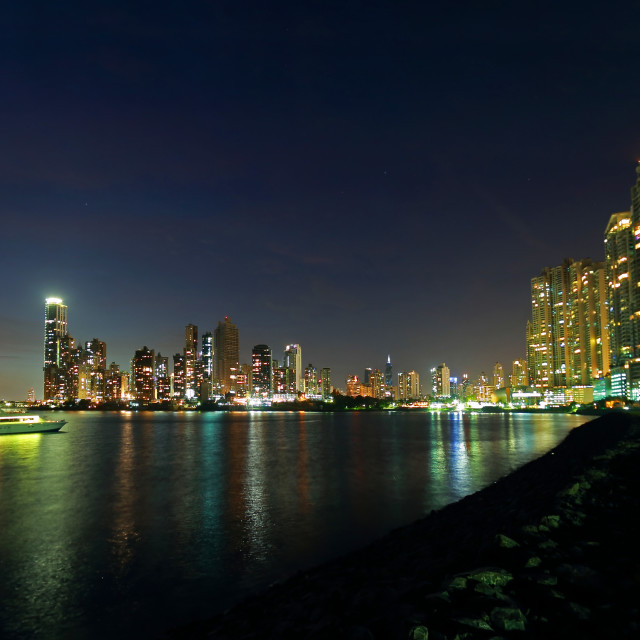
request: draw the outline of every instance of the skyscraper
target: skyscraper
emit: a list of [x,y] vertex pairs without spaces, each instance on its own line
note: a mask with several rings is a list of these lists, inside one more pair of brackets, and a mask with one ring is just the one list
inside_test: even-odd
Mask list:
[[402,372],[398,373],[398,398],[404,400],[417,400],[420,396],[420,389],[419,374],[414,371],[409,372]]
[[633,345],[631,315],[633,287],[632,268],[635,259],[634,238],[630,212],[620,212],[612,215],[605,231],[605,253],[607,272],[609,306],[609,328],[611,365],[615,367],[621,366],[633,355]]
[[332,389],[331,384],[331,372],[330,368],[326,367],[321,369],[321,390],[323,399],[327,399],[331,397],[331,393]]
[[268,396],[272,389],[272,350],[268,345],[262,344],[254,346],[252,350],[252,383],[253,395],[260,396]]
[[214,378],[219,381],[224,392],[235,392],[235,383],[237,374],[239,370],[239,338],[238,329],[229,317],[225,317],[224,322],[219,321],[217,327],[214,332]]
[[185,341],[184,356],[185,378],[185,395],[190,398],[196,397],[199,391],[197,382],[196,369],[198,338],[198,330],[196,325],[190,324],[185,327]]
[[392,366],[389,354],[387,360],[385,367],[384,382],[386,386],[391,387],[393,384],[393,375]]
[[435,368],[431,369],[432,377],[432,391],[434,396],[441,397],[450,397],[450,371],[444,362],[442,363]]
[[497,389],[503,388],[505,385],[505,379],[503,366],[500,362],[496,362],[494,366],[493,375],[493,386]]
[[510,386],[514,388],[528,385],[527,366],[526,360],[514,360],[512,366],[512,372],[510,382]]
[[205,332],[202,337],[202,358],[204,373],[204,378],[210,382],[213,380],[213,334],[210,332]]
[[305,393],[308,395],[318,395],[318,383],[317,370],[311,363],[305,368],[304,377],[304,381]]
[[531,280],[532,319],[527,328],[527,350],[530,385],[540,388],[567,387],[575,385],[586,385],[608,373],[609,369],[609,339],[606,298],[607,292],[604,262],[592,262],[589,258],[578,262],[568,258],[561,266],[544,269],[541,275]]
[[291,387],[290,391],[294,393],[300,392],[304,392],[304,374],[301,363],[301,348],[299,344],[290,344],[285,347],[284,358],[284,368],[289,371]]
[[155,401],[155,381],[154,377],[155,361],[155,356],[154,351],[145,346],[141,349],[136,351],[132,360],[132,371],[134,395],[135,399],[144,403],[149,403]]
[[60,342],[67,334],[67,308],[59,298],[46,298],[45,303],[44,352],[44,400],[57,398],[59,386],[58,380],[61,363],[61,346]]

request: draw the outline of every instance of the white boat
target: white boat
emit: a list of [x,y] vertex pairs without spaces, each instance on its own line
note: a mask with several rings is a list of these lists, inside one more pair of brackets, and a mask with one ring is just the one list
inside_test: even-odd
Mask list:
[[59,431],[67,422],[64,420],[55,421],[49,420],[43,420],[39,415],[19,414],[0,414],[0,435],[7,434],[16,434],[35,433],[52,432]]

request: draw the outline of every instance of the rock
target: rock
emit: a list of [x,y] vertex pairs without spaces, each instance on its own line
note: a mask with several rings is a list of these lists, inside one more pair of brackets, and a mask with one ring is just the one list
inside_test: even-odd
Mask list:
[[427,627],[423,625],[415,626],[410,632],[409,637],[410,640],[428,640],[429,636],[429,632]]
[[466,574],[467,579],[476,581],[491,586],[504,586],[514,579],[512,573],[501,568],[486,568],[484,569],[479,569]]
[[463,590],[467,588],[467,577],[460,575],[462,576],[456,576],[451,579],[446,585],[447,590],[456,591]]
[[560,525],[560,515],[548,515],[541,518],[540,524],[550,529],[557,529]]
[[501,631],[525,631],[526,627],[526,618],[520,609],[516,608],[496,607],[491,612],[490,616],[491,622],[495,628]]
[[520,544],[511,538],[503,534],[497,534],[495,537],[495,542],[498,547],[506,549],[511,549],[520,547]]
[[493,629],[488,622],[481,618],[459,617],[454,617],[453,619],[460,624],[467,627],[478,630],[487,631],[493,631]]
[[538,557],[536,556],[532,556],[528,558],[528,559],[525,563],[525,568],[533,568],[537,567],[541,564],[542,560]]

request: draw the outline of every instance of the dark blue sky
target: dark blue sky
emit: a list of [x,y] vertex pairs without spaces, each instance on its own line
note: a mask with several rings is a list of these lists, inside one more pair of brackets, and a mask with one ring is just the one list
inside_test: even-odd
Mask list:
[[627,209],[640,147],[638,70],[640,6],[633,2],[603,4],[482,2],[322,2],[170,2],[106,3],[12,3],[0,20],[0,145],[1,256],[4,303],[0,312],[0,397],[24,397],[29,386],[42,390],[43,298],[58,295],[69,305],[69,333],[83,342],[96,336],[107,343],[108,358],[126,368],[133,351],[145,344],[168,355],[182,350],[186,323],[211,331],[226,314],[239,326],[242,361],[248,361],[252,344],[269,343],[279,358],[286,342],[301,343],[304,363],[332,367],[335,385],[367,366],[382,368],[389,352],[396,370],[416,369],[423,375],[442,360],[457,374],[490,371],[496,359],[506,364],[524,355],[530,278],[566,257],[603,259],[602,235],[610,213]]

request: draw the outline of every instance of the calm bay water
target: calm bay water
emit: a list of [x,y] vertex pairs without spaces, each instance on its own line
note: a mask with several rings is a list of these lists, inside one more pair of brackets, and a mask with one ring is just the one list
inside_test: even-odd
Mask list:
[[0,637],[76,638],[153,637],[172,627],[215,614],[247,594],[319,562],[344,553],[481,488],[553,447],[588,418],[568,415],[383,413],[67,413],[68,423],[60,434],[1,436],[0,441]]

